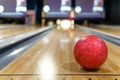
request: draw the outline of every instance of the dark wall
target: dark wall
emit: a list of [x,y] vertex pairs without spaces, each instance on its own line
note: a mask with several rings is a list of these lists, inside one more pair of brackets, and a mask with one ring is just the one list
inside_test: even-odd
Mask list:
[[43,0],[27,0],[27,10],[35,10],[36,12],[36,22],[37,24],[41,24],[41,14],[43,2]]
[[36,16],[36,22],[37,24],[41,24],[41,13],[43,4],[43,0],[36,0],[35,3]]
[[105,0],[105,5],[106,15],[106,19],[105,19],[107,23],[112,24],[120,24],[120,0]]
[[35,8],[35,0],[27,0],[27,10],[34,10]]

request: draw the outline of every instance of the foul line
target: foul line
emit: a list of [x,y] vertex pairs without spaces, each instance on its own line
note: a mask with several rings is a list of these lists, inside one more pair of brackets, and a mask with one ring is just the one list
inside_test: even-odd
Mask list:
[[[120,74],[92,74],[88,73],[90,74],[55,74],[52,76],[120,76]],[[42,74],[0,74],[0,76],[42,76]]]

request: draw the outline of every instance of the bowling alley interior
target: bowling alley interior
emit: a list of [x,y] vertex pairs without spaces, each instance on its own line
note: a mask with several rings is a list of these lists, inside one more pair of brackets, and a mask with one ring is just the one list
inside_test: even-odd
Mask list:
[[120,80],[120,22],[120,0],[0,0],[0,80]]

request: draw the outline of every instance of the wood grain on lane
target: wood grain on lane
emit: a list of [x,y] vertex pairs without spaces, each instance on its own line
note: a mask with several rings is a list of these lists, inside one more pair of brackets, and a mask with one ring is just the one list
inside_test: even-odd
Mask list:
[[[107,59],[105,63],[101,66],[99,70],[93,71],[87,71],[80,67],[76,62],[74,58],[73,53],[74,46],[77,40],[84,36],[88,35],[88,34],[78,29],[73,30],[69,32],[70,31],[58,30],[56,29],[46,36],[31,48],[18,58],[3,69],[0,72],[1,75],[8,74],[12,75],[13,74],[17,74],[20,76],[11,76],[16,80],[37,80],[35,79],[39,78],[39,80],[90,80],[92,77],[92,80],[103,80],[104,77],[104,80],[114,80],[115,78],[119,79],[120,77],[118,76],[111,76],[114,75],[119,75],[120,73],[120,60],[119,55],[120,57],[120,53],[119,51],[120,47],[114,45],[108,42],[106,42],[107,46],[108,46],[109,54]],[[0,80],[10,79],[12,77],[10,76],[0,76]],[[23,74],[27,76],[25,76],[21,75],[21,77],[20,74]]]
[[[9,26],[7,25],[3,25],[3,27],[7,27],[6,26],[10,29],[1,29],[0,32],[0,39],[2,39],[13,36],[27,32],[32,31],[37,29],[39,28],[35,26],[31,26],[19,25],[9,25],[13,28],[9,28]],[[0,24],[0,26],[1,26],[1,25]]]

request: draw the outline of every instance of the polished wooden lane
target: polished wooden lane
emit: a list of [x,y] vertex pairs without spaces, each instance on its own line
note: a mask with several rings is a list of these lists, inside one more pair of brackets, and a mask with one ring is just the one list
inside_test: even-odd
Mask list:
[[7,38],[8,37],[17,35],[23,33],[30,31],[32,31],[38,29],[38,27],[34,26],[18,25],[0,25],[0,39]]
[[[0,24],[0,29],[4,29],[7,28],[5,29],[10,28],[16,27],[17,26],[15,24]],[[17,27],[21,27],[21,25],[17,25],[18,26]]]
[[[120,79],[120,77],[118,76],[112,76],[115,75],[119,75],[120,73],[120,53],[119,51],[120,47],[119,47],[108,42],[106,42],[106,43],[108,47],[109,54],[106,62],[101,66],[99,70],[93,71],[87,71],[80,67],[76,62],[74,58],[73,53],[74,46],[77,40],[84,36],[88,35],[88,34],[78,29],[66,31],[62,30],[59,30],[55,29],[48,35],[44,37],[41,41],[36,44],[30,49],[3,69],[0,72],[0,80],[111,80]],[[5,75],[6,73],[6,77]],[[3,75],[5,76],[2,76]]]
[[107,26],[109,27],[97,26],[92,26],[88,28],[91,28],[105,32],[119,36],[120,36],[120,28],[111,27]]

